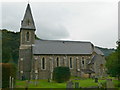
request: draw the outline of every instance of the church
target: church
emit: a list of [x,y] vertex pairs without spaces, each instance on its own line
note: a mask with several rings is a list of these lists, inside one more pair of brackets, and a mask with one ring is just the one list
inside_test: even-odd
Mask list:
[[55,40],[42,40],[44,39],[36,40],[35,37],[35,33],[36,29],[30,6],[28,3],[23,20],[21,21],[20,36],[19,58],[18,63],[18,77],[20,80],[24,78],[29,80],[32,79],[52,79],[53,71],[55,67],[63,66],[64,67],[69,67],[69,68],[71,72],[71,76],[80,77],[93,77],[97,76],[100,77],[104,76],[105,72],[105,61],[104,54],[90,42],[77,41],[73,41]]

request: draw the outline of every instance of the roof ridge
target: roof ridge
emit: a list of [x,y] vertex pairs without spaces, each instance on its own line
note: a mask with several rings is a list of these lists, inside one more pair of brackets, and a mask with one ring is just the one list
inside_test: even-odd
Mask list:
[[36,41],[46,41],[59,42],[69,42],[82,43],[92,43],[89,41],[76,41],[64,40],[49,40],[41,39]]

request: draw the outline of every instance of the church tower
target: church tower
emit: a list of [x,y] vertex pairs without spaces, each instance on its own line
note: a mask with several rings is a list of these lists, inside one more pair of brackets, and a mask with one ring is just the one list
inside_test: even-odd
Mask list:
[[19,61],[18,63],[19,67],[18,65],[19,69],[18,67],[19,71],[19,79],[30,79],[30,75],[32,68],[32,60],[33,56],[32,51],[32,46],[35,42],[35,30],[36,30],[33,18],[31,11],[30,5],[28,4],[26,9],[24,17],[21,23],[20,34],[20,41],[19,56]]

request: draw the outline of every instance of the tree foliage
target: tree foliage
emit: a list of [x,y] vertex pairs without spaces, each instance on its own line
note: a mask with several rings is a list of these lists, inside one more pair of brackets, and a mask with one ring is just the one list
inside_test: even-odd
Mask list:
[[112,75],[110,76],[118,77],[120,80],[120,44],[118,44],[117,50],[111,54],[105,59],[107,59],[106,66],[108,70],[108,74]]
[[69,67],[56,67],[55,69],[54,67],[53,74],[53,80],[59,83],[61,83],[69,80],[70,79],[70,75],[71,75]]
[[[5,29],[3,29],[2,32],[2,62],[4,63],[8,63],[11,57],[12,57],[13,61],[17,64],[19,55],[19,51],[20,41],[20,32],[15,32],[9,31]],[[35,37],[38,41],[40,39],[35,35]]]
[[2,66],[2,88],[8,88],[9,86],[10,76],[14,78],[14,82],[15,84],[16,74],[17,69],[15,64],[9,63],[0,63],[0,66]]
[[104,56],[108,56],[116,50],[114,48],[110,48],[112,49],[105,48],[94,46],[97,48],[101,50],[104,54]]
[[2,29],[2,62],[5,63],[9,62],[10,58],[12,57],[14,62],[17,63],[18,59],[19,48],[19,44],[20,38],[19,40],[20,37],[19,32],[15,32],[17,33],[9,31],[4,29],[3,31]]

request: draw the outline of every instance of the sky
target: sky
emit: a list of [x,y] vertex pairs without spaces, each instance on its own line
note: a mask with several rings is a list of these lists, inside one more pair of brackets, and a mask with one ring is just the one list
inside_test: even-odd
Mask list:
[[35,32],[39,38],[43,39],[52,40],[64,40],[83,41],[88,41],[92,42],[95,46],[98,46],[106,48],[116,48],[116,42],[118,39],[118,0],[38,0],[15,0],[3,0],[5,1],[0,1],[0,9],[1,13],[0,24],[2,24],[2,28],[0,25],[0,28],[5,29],[11,30],[12,31],[19,32],[20,30],[21,24],[21,20],[23,19],[27,4],[30,3],[31,8],[36,28],[36,32]]

